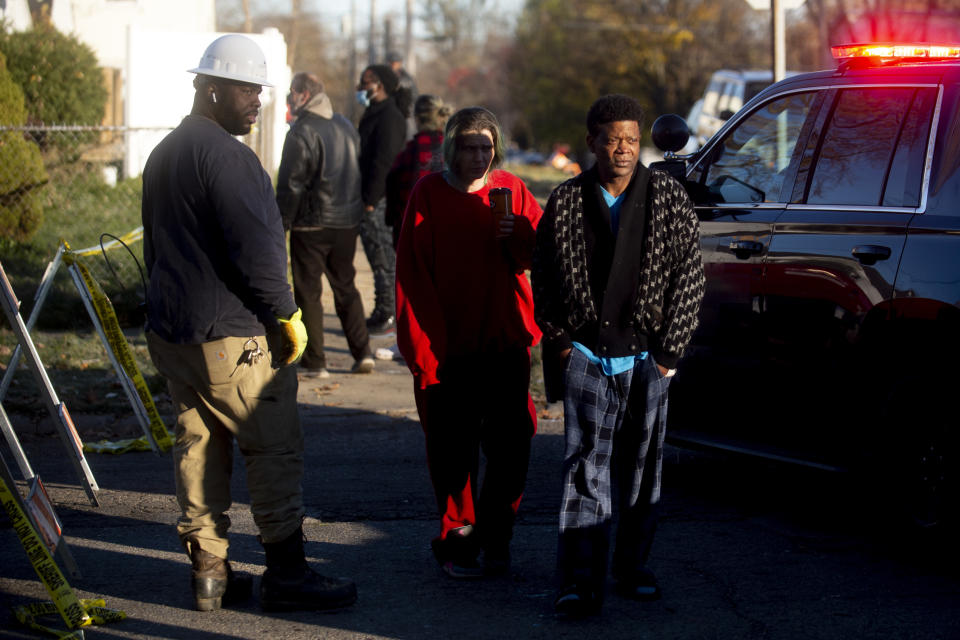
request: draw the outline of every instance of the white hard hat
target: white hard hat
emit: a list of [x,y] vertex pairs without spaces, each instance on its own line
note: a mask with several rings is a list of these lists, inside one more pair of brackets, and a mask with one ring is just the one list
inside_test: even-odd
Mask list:
[[192,73],[270,87],[274,86],[267,82],[265,54],[251,38],[236,34],[229,34],[220,37],[211,43],[204,52],[198,67],[188,70]]

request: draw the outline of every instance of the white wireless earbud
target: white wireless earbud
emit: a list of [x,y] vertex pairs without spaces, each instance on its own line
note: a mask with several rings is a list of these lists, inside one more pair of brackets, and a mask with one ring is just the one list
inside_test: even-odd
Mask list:
[[211,93],[211,99],[213,103],[216,103],[217,101],[216,95],[215,93]]

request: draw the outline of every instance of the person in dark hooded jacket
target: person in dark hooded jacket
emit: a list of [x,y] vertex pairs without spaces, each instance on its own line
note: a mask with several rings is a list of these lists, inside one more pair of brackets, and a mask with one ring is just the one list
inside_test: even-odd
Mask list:
[[287,100],[292,114],[296,117],[285,139],[277,183],[277,200],[285,228],[290,230],[290,248],[295,300],[302,310],[309,340],[299,366],[311,377],[328,377],[323,336],[322,276],[326,276],[333,293],[336,311],[355,362],[352,371],[356,373],[370,373],[374,367],[360,294],[355,285],[354,255],[363,208],[361,200],[361,180],[358,159],[359,136],[355,128],[343,115],[334,113],[322,83],[314,74],[301,72],[294,75]]

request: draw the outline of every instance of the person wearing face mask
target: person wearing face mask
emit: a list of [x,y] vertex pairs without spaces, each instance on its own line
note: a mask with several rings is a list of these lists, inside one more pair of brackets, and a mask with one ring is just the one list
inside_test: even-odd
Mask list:
[[326,277],[332,289],[336,312],[340,320],[354,363],[352,373],[371,373],[374,366],[360,293],[355,286],[354,257],[362,212],[360,170],[358,160],[359,138],[357,131],[343,115],[335,113],[321,82],[314,74],[299,72],[293,77],[287,102],[295,119],[285,139],[277,182],[277,200],[285,228],[290,230],[290,248],[295,300],[302,310],[308,336],[307,348],[300,362],[300,367],[308,377],[329,377],[324,350],[322,290],[322,276]]
[[265,610],[330,609],[351,605],[357,598],[354,582],[318,575],[306,562],[302,523],[305,513],[302,488],[304,443],[297,405],[298,382],[294,366],[308,341],[288,280],[284,230],[270,179],[254,152],[235,137],[249,133],[259,114],[262,85],[267,87],[266,58],[255,41],[234,33],[217,38],[206,50],[195,72],[192,112],[152,150],[143,172],[142,216],[147,283],[147,344],[156,369],[167,378],[170,396],[177,411],[173,457],[177,499],[181,512],[177,522],[179,538],[191,560],[191,587],[195,609],[209,612],[250,597],[252,578],[231,572],[228,556],[233,458],[236,444],[245,461],[250,510],[264,548],[266,569],[260,582],[260,604]]
[[366,108],[358,126],[360,137],[360,167],[362,179],[361,193],[364,209],[360,232],[363,248],[374,276],[375,298],[374,308],[366,323],[371,336],[387,335],[395,332],[395,295],[394,291],[395,257],[391,231],[385,220],[386,202],[385,198],[386,178],[395,158],[403,147],[406,137],[406,116],[397,105],[398,78],[388,65],[371,65],[363,71],[357,89],[357,101]]
[[[431,545],[442,571],[452,578],[471,578],[508,573],[510,565],[509,547],[515,515],[524,491],[532,437],[536,428],[536,414],[529,393],[530,349],[541,337],[533,316],[533,297],[524,269],[529,269],[541,208],[520,178],[496,168],[502,162],[504,145],[498,119],[484,108],[472,107],[455,112],[445,126],[442,148],[447,170],[422,177],[410,192],[397,250],[398,345],[414,377],[414,394],[426,442],[429,471],[440,513],[440,532]],[[478,494],[478,459],[481,448],[486,459],[483,485]],[[491,211],[491,202],[500,198],[510,207],[502,216]]]

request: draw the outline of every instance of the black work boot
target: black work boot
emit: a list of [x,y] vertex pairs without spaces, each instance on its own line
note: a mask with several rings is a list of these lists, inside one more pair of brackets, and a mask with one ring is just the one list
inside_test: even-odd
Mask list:
[[234,574],[227,560],[222,559],[202,549],[197,538],[189,538],[183,542],[192,561],[191,584],[197,611],[211,611],[247,600],[252,595],[252,577],[244,574]]
[[265,611],[318,610],[337,609],[352,605],[357,599],[356,585],[350,580],[326,577],[312,570],[307,564],[304,551],[302,527],[298,527],[292,534],[282,541],[274,543],[263,543],[266,557],[266,569],[262,577],[260,591],[261,606]]

